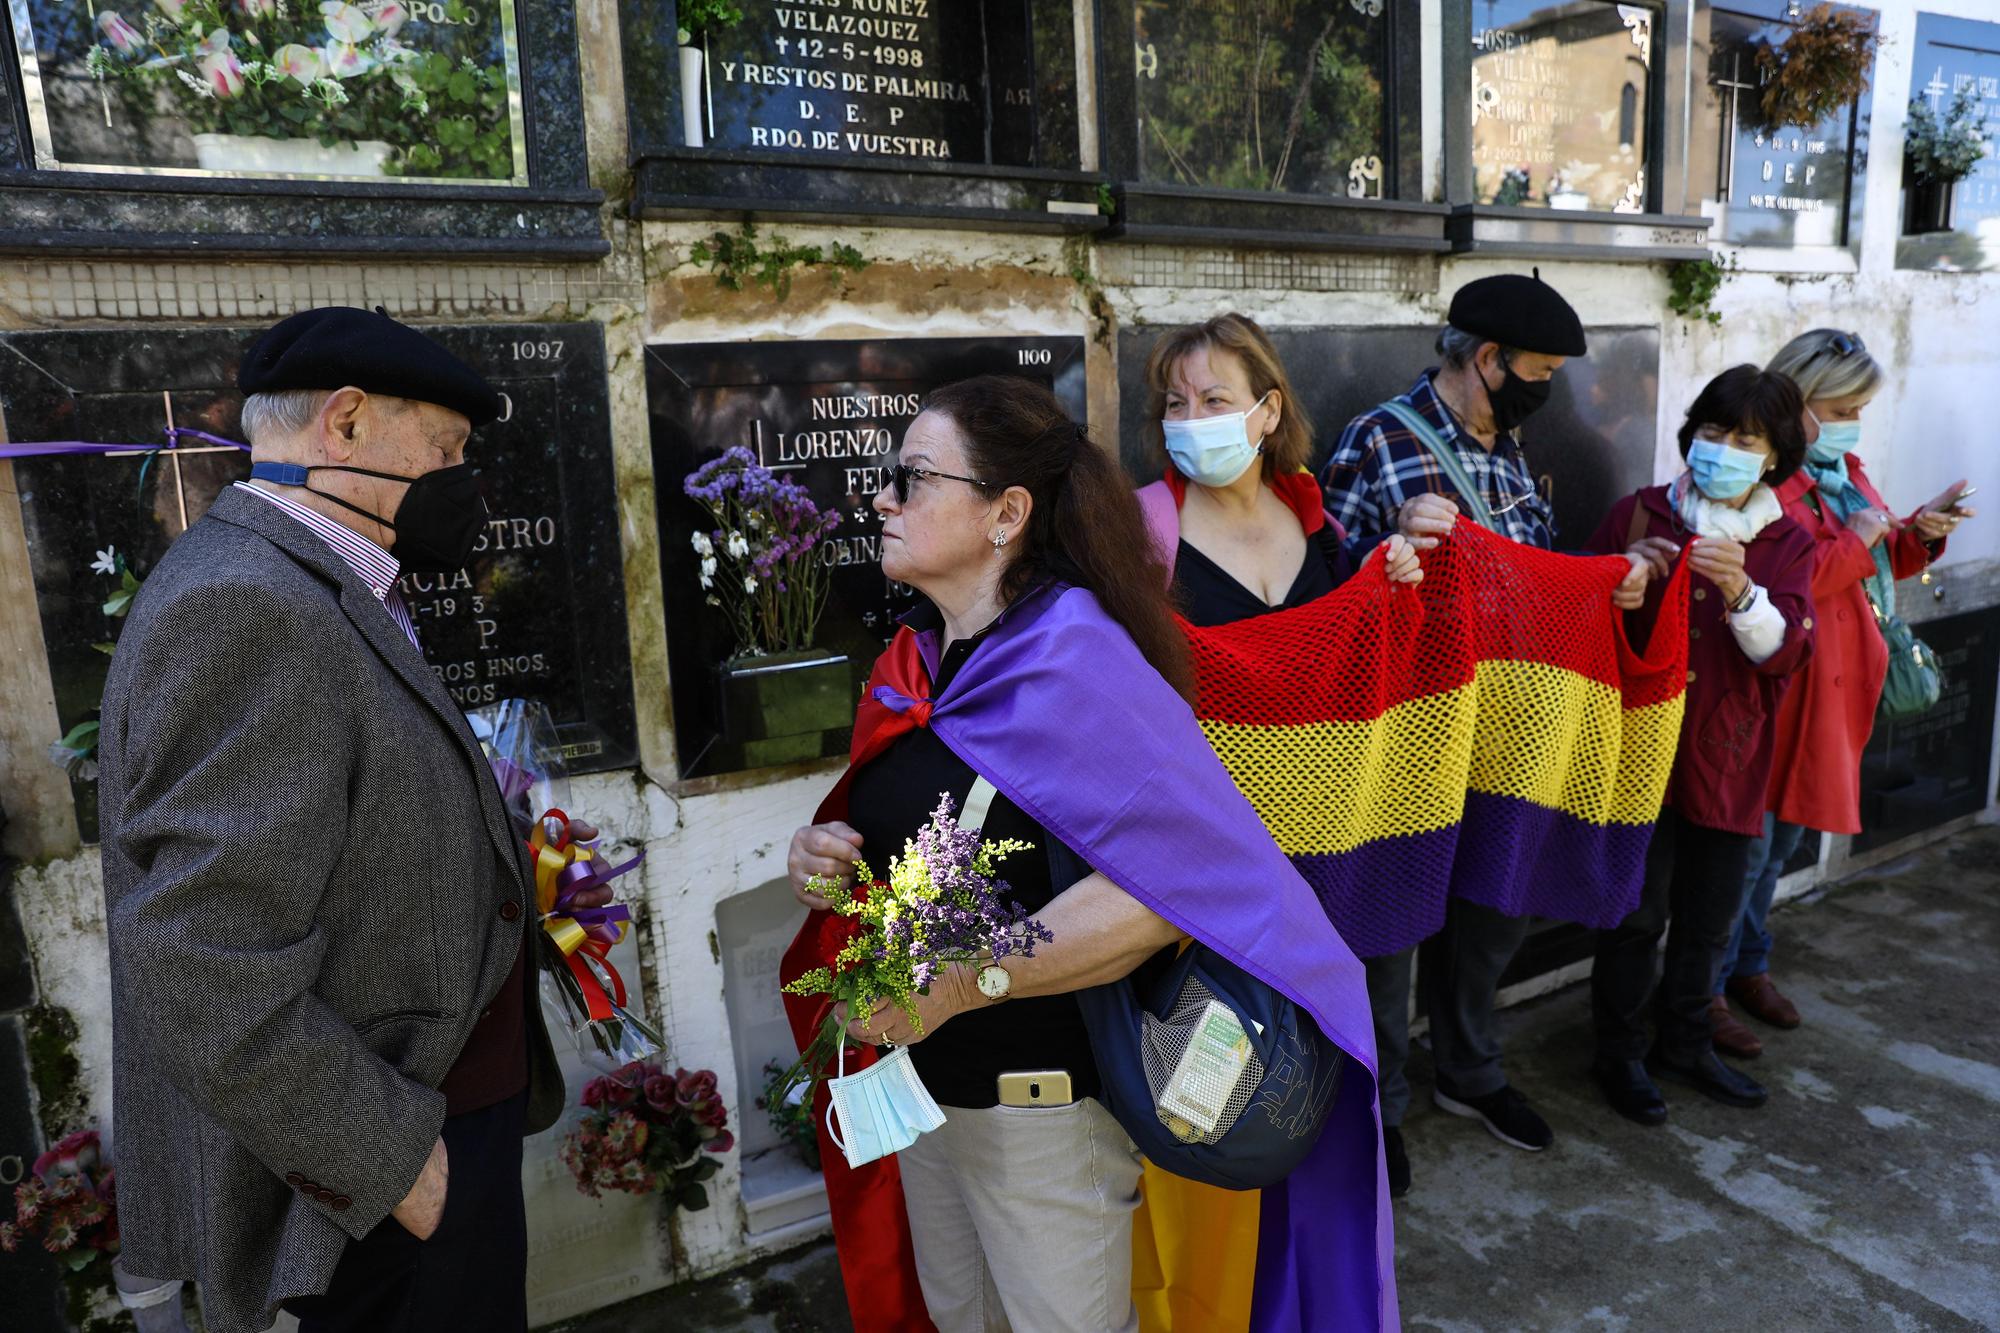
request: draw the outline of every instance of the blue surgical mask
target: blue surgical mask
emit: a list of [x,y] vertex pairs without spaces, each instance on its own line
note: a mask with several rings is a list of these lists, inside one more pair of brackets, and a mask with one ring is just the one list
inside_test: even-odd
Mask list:
[[1255,463],[1262,450],[1261,442],[1253,443],[1248,439],[1248,411],[1184,420],[1162,420],[1168,456],[1184,477],[1201,485],[1218,488],[1233,484]]
[[1845,422],[1819,422],[1819,436],[1809,450],[1809,459],[1818,466],[1829,467],[1837,463],[1860,444],[1861,424],[1858,420]]
[[[852,1077],[844,1074],[845,1042],[842,1043],[837,1075],[827,1083],[831,1101],[827,1116],[827,1132],[854,1168],[909,1147],[923,1133],[938,1129],[946,1118],[919,1078],[907,1047],[897,1047]],[[841,1129],[835,1129],[836,1114]]]
[[1687,459],[1695,484],[1702,494],[1713,500],[1730,500],[1741,496],[1759,481],[1766,468],[1766,456],[1754,452],[1735,448],[1719,442],[1697,439],[1691,443]]

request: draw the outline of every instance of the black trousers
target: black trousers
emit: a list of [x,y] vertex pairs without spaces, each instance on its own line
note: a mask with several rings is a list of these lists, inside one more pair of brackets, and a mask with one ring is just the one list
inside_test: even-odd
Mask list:
[[443,1133],[449,1165],[449,1181],[442,1221],[429,1239],[420,1241],[391,1216],[345,1250],[325,1294],[287,1302],[286,1308],[300,1319],[301,1333],[417,1333],[421,1330],[452,1329],[526,1333],[525,1276],[527,1245],[521,1173],[527,1095],[525,1091],[495,1106],[445,1119]]
[[[1611,1061],[1643,1058],[1648,1051],[1645,1011],[1651,998],[1656,1012],[1661,1053],[1670,1061],[1686,1064],[1712,1048],[1708,1011],[1737,922],[1745,907],[1748,860],[1755,837],[1695,825],[1670,808],[1663,810],[1648,850],[1641,903],[1621,924],[1598,935],[1592,979],[1592,1005],[1598,1058]],[[1657,950],[1661,934],[1667,935],[1663,967]]]

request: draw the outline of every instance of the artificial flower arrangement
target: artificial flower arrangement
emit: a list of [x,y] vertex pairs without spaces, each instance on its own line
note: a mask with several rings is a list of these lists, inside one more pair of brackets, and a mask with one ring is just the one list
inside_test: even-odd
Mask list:
[[580,1099],[586,1114],[567,1133],[558,1152],[584,1194],[597,1199],[605,1190],[641,1195],[659,1193],[671,1207],[697,1211],[709,1206],[705,1183],[721,1169],[717,1157],[735,1146],[713,1071],[678,1068],[669,1073],[655,1061],[636,1061],[586,1084]]
[[1824,2],[1800,18],[1782,43],[1758,45],[1756,59],[1763,86],[1759,104],[1765,123],[1772,128],[1814,129],[1859,98],[1867,89],[1880,36],[1872,16],[1833,8]]
[[1948,105],[1938,112],[1920,98],[1910,102],[1905,131],[1905,155],[1911,176],[1917,181],[1945,185],[1956,183],[1972,173],[1986,154],[1988,145],[1979,100],[1973,88],[1959,88]]
[[750,450],[739,446],[729,449],[685,478],[684,491],[704,507],[715,527],[693,533],[692,544],[700,563],[698,577],[709,603],[722,609],[730,622],[739,658],[808,648],[830,592],[831,570],[815,555],[815,546],[841,522],[838,511],[821,511],[805,487],[783,478],[760,464]]
[[856,861],[850,885],[816,877],[808,882],[809,891],[828,900],[829,914],[821,925],[820,956],[832,956],[832,964],[811,969],[783,988],[788,995],[827,997],[816,1035],[793,1067],[766,1087],[766,1100],[781,1105],[794,1096],[811,1106],[812,1083],[822,1080],[848,1036],[843,1015],[870,1015],[885,1003],[900,1010],[919,1034],[924,1030],[915,1000],[947,966],[1015,956],[1032,957],[1037,942],[1051,942],[1054,936],[1009,896],[1009,885],[997,876],[996,865],[1011,853],[1033,850],[1031,844],[1012,839],[989,841],[957,822],[953,798],[943,794],[930,819],[890,862],[887,880],[876,880],[865,861]]
[[73,1273],[119,1253],[119,1235],[114,1170],[104,1158],[98,1132],[85,1129],[66,1136],[34,1161],[30,1174],[15,1187],[15,1219],[0,1225],[0,1251],[14,1253],[23,1241],[39,1239],[43,1248],[58,1257]]
[[[509,180],[515,171],[506,71],[410,44],[411,7],[393,0],[153,0],[145,12],[99,9],[88,69],[97,80],[133,83],[141,93],[170,95],[192,132],[270,139],[313,139],[326,146],[385,140],[394,150],[381,169],[391,175]],[[469,28],[473,18],[463,0],[448,0],[438,30]]]

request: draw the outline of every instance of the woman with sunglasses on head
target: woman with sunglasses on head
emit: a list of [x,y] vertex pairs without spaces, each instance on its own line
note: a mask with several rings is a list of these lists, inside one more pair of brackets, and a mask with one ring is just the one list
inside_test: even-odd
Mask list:
[[1904,520],[1896,519],[1869,478],[1858,453],[1864,412],[1880,390],[1884,372],[1856,334],[1821,328],[1792,339],[1766,368],[1793,379],[1805,399],[1804,427],[1810,443],[1804,467],[1776,490],[1787,516],[1812,537],[1815,650],[1784,697],[1776,719],[1776,756],[1763,832],[1750,857],[1748,900],[1726,958],[1712,1010],[1716,1045],[1741,1057],[1758,1055],[1762,1041],[1731,1013],[1725,993],[1756,1018],[1781,1029],[1799,1026],[1800,1015],[1768,975],[1772,940],[1766,923],[1777,881],[1807,828],[1842,834],[1859,833],[1859,760],[1871,733],[1888,668],[1888,656],[1874,611],[1894,612],[1894,580],[1915,576],[1943,551],[1946,536],[1974,510],[1958,504],[1967,484],[1959,481]]
[[[1253,1328],[1393,1328],[1396,1317],[1386,1204],[1372,1187],[1380,1172],[1362,971],[1208,746],[1188,704],[1191,670],[1128,479],[1041,385],[991,375],[939,388],[907,430],[889,485],[876,495],[886,576],[912,586],[923,599],[877,664],[857,715],[852,764],[787,858],[795,893],[813,912],[785,960],[784,977],[831,963],[825,912],[813,879],[845,879],[862,853],[879,873],[940,803],[990,783],[982,836],[1031,844],[1001,864],[1010,896],[1052,936],[1028,953],[946,968],[919,999],[920,1027],[894,1007],[847,1017],[856,1043],[906,1046],[923,1085],[944,1108],[945,1124],[855,1168],[823,1137],[822,1158],[854,1323],[869,1328],[1018,1329],[1049,1333],[1135,1329],[1132,1226],[1141,1168],[1132,1142],[1098,1097],[1103,1082],[1075,992],[1122,978],[1186,936],[1244,963],[1297,1003],[1350,1058],[1316,1145],[1300,1168],[1318,1188],[1297,1190],[1299,1217],[1267,1209]],[[1029,1071],[1070,1100],[1025,1106],[1002,1096],[1003,1076]],[[787,1001],[803,1048],[816,1016]],[[1055,882],[1057,864],[1090,871],[1075,882]]]
[[[1616,504],[1589,544],[1603,554],[1623,552],[1647,537],[1683,546],[1693,575],[1688,614],[1689,664],[1681,737],[1664,803],[1647,855],[1640,905],[1618,926],[1599,933],[1591,981],[1596,1050],[1592,1073],[1615,1111],[1643,1125],[1663,1124],[1668,1110],[1652,1075],[1670,1077],[1723,1104],[1749,1108],[1764,1104],[1767,1090],[1718,1058],[1710,1034],[1709,1002],[1743,901],[1744,869],[1763,825],[1764,796],[1773,766],[1775,717],[1791,677],[1812,652],[1811,538],[1785,515],[1776,492],[1804,462],[1803,400],[1790,379],[1745,364],[1712,379],[1693,402],[1677,438],[1688,468],[1670,485],[1646,487]],[[1654,581],[1641,608],[1626,615],[1635,644],[1649,638],[1668,584]],[[1657,1039],[1648,1040],[1647,1007],[1657,1011]],[[1667,936],[1664,970],[1657,951],[1662,932]]]

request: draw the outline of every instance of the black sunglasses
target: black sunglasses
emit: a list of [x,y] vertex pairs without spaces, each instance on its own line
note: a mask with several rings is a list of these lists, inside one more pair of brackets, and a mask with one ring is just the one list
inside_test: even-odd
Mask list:
[[1866,353],[1865,345],[1858,335],[1838,331],[1825,345],[1808,358],[1808,362],[1830,352],[1841,359]]
[[897,463],[891,469],[891,485],[898,504],[908,503],[909,482],[912,477],[937,480],[958,480],[983,489],[992,489],[990,484],[975,478],[935,471]]

